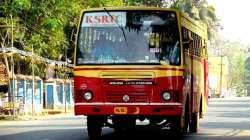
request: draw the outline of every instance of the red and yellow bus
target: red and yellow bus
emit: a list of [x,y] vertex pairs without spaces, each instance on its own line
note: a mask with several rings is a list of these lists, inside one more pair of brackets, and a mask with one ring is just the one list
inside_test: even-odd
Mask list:
[[101,131],[103,126],[108,126],[113,128],[118,131],[129,128],[135,128],[139,121],[147,120],[149,126],[162,128],[168,126],[175,132],[179,134],[183,132],[197,132],[199,125],[199,119],[203,117],[206,110],[207,104],[208,63],[207,58],[207,27],[193,20],[178,10],[162,8],[134,7],[117,7],[115,8],[101,8],[84,10],[81,15],[81,19],[79,24],[75,54],[74,80],[75,84],[74,101],[75,99],[75,115],[87,115],[87,125],[88,133],[90,138],[101,136]]

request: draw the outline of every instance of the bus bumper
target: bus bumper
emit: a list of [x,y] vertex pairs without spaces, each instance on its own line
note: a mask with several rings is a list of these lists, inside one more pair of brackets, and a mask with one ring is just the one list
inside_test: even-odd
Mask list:
[[181,115],[182,113],[182,104],[180,103],[76,103],[75,106],[75,115],[161,115],[172,116]]

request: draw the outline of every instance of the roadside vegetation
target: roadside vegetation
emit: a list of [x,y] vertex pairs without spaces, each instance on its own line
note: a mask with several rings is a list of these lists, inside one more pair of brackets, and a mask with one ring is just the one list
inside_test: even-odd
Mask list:
[[[237,92],[241,93],[245,87],[245,77],[246,69],[245,62],[247,58],[240,48],[244,47],[237,42],[225,42],[224,40],[218,39],[219,37],[218,30],[222,28],[219,23],[219,20],[216,16],[216,11],[214,7],[208,4],[206,0],[85,0],[81,1],[77,0],[39,0],[41,1],[33,0],[0,0],[0,47],[10,47],[12,38],[13,38],[13,46],[21,50],[32,52],[32,46],[35,54],[49,59],[66,61],[66,59],[72,61],[74,44],[75,42],[75,35],[79,18],[80,11],[85,8],[109,6],[140,6],[138,5],[151,6],[166,7],[178,9],[186,13],[197,21],[202,22],[208,26],[208,35],[211,46],[219,48],[233,48],[225,54],[228,58],[230,62],[229,86],[237,88]],[[31,62],[31,58],[22,57],[18,55],[14,55],[15,69],[16,67],[15,73],[20,74],[31,75],[33,66],[36,75],[44,78],[46,75],[48,64],[41,61],[36,61],[32,67]],[[10,57],[1,55],[0,60],[6,64],[10,62]],[[65,71],[58,67],[58,71]],[[12,35],[12,25],[13,27],[13,36]],[[8,69],[9,71],[9,65],[7,65]],[[235,53],[236,50],[239,53]]]

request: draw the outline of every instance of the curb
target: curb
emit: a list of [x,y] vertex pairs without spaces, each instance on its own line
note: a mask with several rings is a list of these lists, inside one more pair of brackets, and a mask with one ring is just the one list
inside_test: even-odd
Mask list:
[[73,114],[59,114],[55,115],[47,115],[33,116],[27,115],[23,116],[19,116],[14,120],[12,120],[12,116],[8,116],[7,118],[1,120],[0,118],[0,126],[2,125],[6,125],[25,122],[31,121],[29,122],[35,121],[54,120],[63,120],[78,119],[78,118],[80,119],[84,119],[87,117],[83,116],[76,116]]

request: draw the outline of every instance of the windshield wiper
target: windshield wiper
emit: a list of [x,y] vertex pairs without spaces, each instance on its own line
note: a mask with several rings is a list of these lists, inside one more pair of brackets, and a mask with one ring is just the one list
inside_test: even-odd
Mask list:
[[123,36],[127,46],[128,46],[127,38],[126,37],[123,27],[120,25],[119,24],[117,21],[118,20],[115,20],[108,10],[104,7],[105,8],[103,8],[105,12],[109,15],[112,20],[115,21],[116,24],[122,32],[123,34]]

